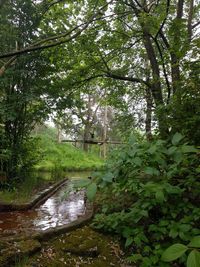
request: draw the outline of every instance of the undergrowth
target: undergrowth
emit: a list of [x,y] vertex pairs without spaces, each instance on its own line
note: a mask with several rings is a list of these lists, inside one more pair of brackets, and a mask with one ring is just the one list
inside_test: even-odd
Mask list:
[[[167,258],[162,256],[167,247],[175,243],[187,245],[192,239],[200,235],[199,223],[200,217],[199,197],[200,189],[200,183],[199,179],[200,169],[199,154],[198,150],[184,142],[183,135],[175,134],[170,142],[159,140],[151,142],[146,141],[138,143],[134,138],[130,139],[129,143],[120,150],[116,151],[112,156],[108,162],[104,174],[97,174],[97,183],[101,193],[98,209],[99,213],[95,217],[93,221],[93,227],[118,234],[125,240],[125,245],[129,253],[129,261],[140,267],[149,267],[186,266],[188,253],[186,248],[182,254],[173,255],[174,251],[169,250],[172,255]],[[192,255],[200,255],[199,248],[196,247]],[[175,260],[174,266],[168,262]],[[189,263],[188,267],[197,266]]]
[[79,171],[86,170],[93,170],[102,168],[103,164],[103,160],[100,159],[97,155],[90,153],[86,153],[80,149],[77,148],[70,144],[62,143],[58,143],[47,135],[40,135],[40,144],[43,156],[42,161],[36,165],[36,169],[42,171],[51,171],[58,172],[59,170],[66,171],[71,171],[75,170]]

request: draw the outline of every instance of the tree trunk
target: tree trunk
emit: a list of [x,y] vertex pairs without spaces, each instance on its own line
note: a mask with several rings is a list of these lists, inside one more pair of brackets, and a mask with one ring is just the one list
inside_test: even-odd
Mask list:
[[167,124],[167,118],[165,113],[162,109],[162,111],[158,110],[163,107],[164,107],[164,103],[163,99],[161,86],[160,79],[160,75],[159,66],[153,46],[149,35],[147,31],[143,28],[143,33],[144,43],[146,50],[148,58],[149,59],[152,71],[153,79],[151,87],[151,90],[155,105],[156,105],[156,110],[157,108],[156,115],[157,117],[159,130],[161,138],[165,139],[166,138],[168,137],[169,131]]
[[104,142],[102,147],[103,151],[103,156],[104,160],[106,158],[107,150],[107,146],[106,142],[107,138],[107,124],[108,108],[106,104],[105,109],[104,117],[104,121],[103,124],[104,122],[103,135],[103,140]]
[[[87,112],[87,117],[85,121],[84,119],[84,126],[85,124],[84,131],[83,140],[86,141],[84,140],[89,140],[90,138],[90,133],[91,125],[92,121],[91,123],[92,115],[91,102],[92,100],[90,94],[88,94]],[[85,142],[83,144],[83,150],[86,152],[88,152],[89,146],[89,144]]]
[[88,152],[89,146],[89,144],[84,141],[91,139],[90,138],[90,125],[88,121],[85,125],[84,131],[83,142],[83,150],[86,152]]
[[147,140],[151,140],[152,138],[151,124],[152,118],[152,106],[153,102],[151,92],[149,88],[146,88],[146,114],[145,125],[145,129]]
[[61,143],[61,132],[60,125],[57,125],[57,142],[60,143]]

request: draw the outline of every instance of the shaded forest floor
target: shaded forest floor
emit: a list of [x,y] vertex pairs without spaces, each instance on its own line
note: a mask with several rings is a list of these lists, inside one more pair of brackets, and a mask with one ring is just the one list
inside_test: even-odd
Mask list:
[[42,249],[37,253],[30,257],[24,258],[16,263],[16,267],[60,267],[64,266],[73,267],[85,267],[89,266],[94,267],[110,267],[108,266],[122,267],[127,266],[124,261],[124,254],[120,247],[119,241],[117,238],[108,236],[93,230],[89,226],[84,226],[73,231],[59,236],[55,238],[42,243]]

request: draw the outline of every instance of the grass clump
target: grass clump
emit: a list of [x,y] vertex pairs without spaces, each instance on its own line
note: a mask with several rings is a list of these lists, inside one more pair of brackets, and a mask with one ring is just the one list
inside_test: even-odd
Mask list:
[[44,134],[40,136],[41,147],[43,158],[41,162],[35,166],[36,169],[42,171],[56,171],[56,172],[60,170],[65,171],[75,171],[93,170],[102,168],[103,164],[103,160],[96,155],[92,153],[87,153],[78,148],[77,148],[70,144],[58,143],[49,136]]
[[39,174],[41,173],[35,172],[31,172],[33,173],[28,173],[26,179],[24,179],[21,183],[11,187],[5,188],[1,190],[0,191],[0,202],[7,203],[17,203],[19,204],[24,203],[28,201],[39,191],[40,191],[45,188],[49,185],[54,182],[54,178],[51,173]]

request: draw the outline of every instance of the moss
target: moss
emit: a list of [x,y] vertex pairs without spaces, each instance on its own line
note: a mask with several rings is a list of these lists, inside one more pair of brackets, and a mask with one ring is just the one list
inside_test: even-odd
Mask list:
[[16,261],[18,261],[24,257],[31,255],[35,253],[41,249],[41,244],[36,240],[31,240],[33,239],[29,240],[25,240],[17,242],[1,244],[3,248],[2,250],[1,248],[0,259],[0,266],[2,267],[6,267],[15,266]]
[[24,266],[32,266],[36,263],[43,267],[54,267],[58,266],[60,267],[64,266],[73,267],[79,266],[80,267],[103,267],[114,266],[119,267],[122,263],[121,256],[122,256],[120,248],[118,242],[114,238],[106,236],[93,230],[90,227],[86,226],[65,234],[56,237],[56,238],[49,240],[42,244],[43,248],[41,252],[30,258],[28,263]]

